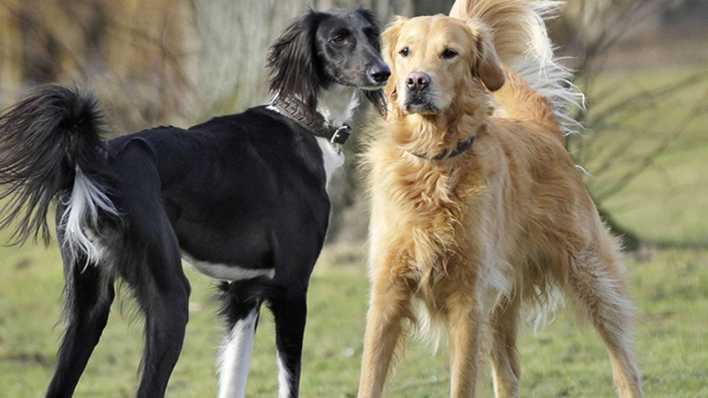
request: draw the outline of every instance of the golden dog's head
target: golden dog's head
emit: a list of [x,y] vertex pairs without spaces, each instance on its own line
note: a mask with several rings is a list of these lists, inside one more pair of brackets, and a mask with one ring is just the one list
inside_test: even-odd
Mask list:
[[495,91],[501,88],[506,79],[498,56],[493,46],[491,34],[485,25],[476,21],[466,21],[441,15],[410,18],[399,17],[383,34],[384,54],[392,72],[386,91],[389,103],[403,114],[437,115],[445,112],[463,96],[469,96],[471,91],[485,92],[484,86],[488,91]]

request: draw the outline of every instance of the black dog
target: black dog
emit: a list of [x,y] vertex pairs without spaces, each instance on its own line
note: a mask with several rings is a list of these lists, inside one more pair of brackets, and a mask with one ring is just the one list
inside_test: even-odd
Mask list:
[[337,11],[308,13],[288,28],[271,48],[267,63],[271,72],[270,87],[275,96],[273,103],[230,116],[219,117],[186,130],[173,127],[154,128],[105,142],[99,138],[100,116],[94,100],[59,86],[46,87],[0,116],[0,198],[10,197],[0,219],[0,226],[18,225],[14,237],[19,244],[31,236],[49,239],[46,216],[51,203],[57,198],[57,229],[65,271],[67,329],[59,351],[57,367],[46,396],[70,397],[107,321],[117,278],[127,281],[145,316],[145,345],[138,397],[162,397],[182,346],[188,315],[189,285],[179,260],[184,257],[202,272],[222,281],[223,313],[229,326],[220,373],[220,397],[243,397],[260,304],[267,303],[274,314],[277,340],[280,397],[297,397],[309,278],[327,232],[330,204],[326,189],[331,171],[342,162],[338,146],[348,136],[348,120],[361,92],[382,110],[381,88],[390,74],[380,55],[378,26],[369,11]]

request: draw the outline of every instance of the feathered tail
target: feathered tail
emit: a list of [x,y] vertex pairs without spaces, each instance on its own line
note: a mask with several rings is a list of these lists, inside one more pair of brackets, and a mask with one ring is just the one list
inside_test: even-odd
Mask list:
[[584,96],[577,87],[572,84],[571,80],[573,76],[571,71],[559,63],[559,59],[554,54],[554,49],[546,29],[545,20],[555,17],[564,1],[539,0],[457,0],[451,9],[450,16],[463,19],[477,18],[487,25],[493,33],[495,48],[503,63],[528,83],[529,88],[549,101],[557,121],[566,135],[576,132],[582,127],[572,116],[572,110],[584,107]]
[[47,220],[47,213],[54,199],[60,196],[66,197],[65,209],[59,221],[59,227],[63,234],[63,244],[75,259],[78,251],[86,255],[88,261],[96,261],[100,251],[86,232],[87,225],[95,228],[99,212],[116,215],[117,211],[105,191],[110,179],[105,166],[106,158],[99,132],[102,118],[94,99],[63,87],[52,85],[42,87],[0,116],[0,199],[5,203],[0,209],[0,229],[13,225],[15,229],[11,237],[12,244],[23,244],[29,237],[42,238],[46,244],[50,236]]

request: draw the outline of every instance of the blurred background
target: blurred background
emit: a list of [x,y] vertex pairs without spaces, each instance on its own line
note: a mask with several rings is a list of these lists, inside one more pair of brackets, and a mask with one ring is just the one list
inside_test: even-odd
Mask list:
[[[559,17],[549,22],[551,34],[566,65],[576,70],[575,82],[586,94],[586,108],[573,110],[586,129],[567,138],[567,147],[587,173],[587,182],[607,224],[624,238],[633,288],[640,310],[639,342],[650,388],[661,396],[708,396],[702,377],[708,374],[708,351],[691,343],[706,336],[703,330],[708,319],[708,100],[708,0],[569,0]],[[58,82],[94,90],[108,116],[109,134],[118,135],[165,123],[186,127],[213,116],[240,111],[267,101],[264,64],[267,47],[294,17],[311,8],[363,6],[374,10],[383,24],[396,14],[407,16],[448,12],[451,0],[286,1],[266,0],[0,0],[0,107],[5,108],[39,83]],[[313,316],[308,335],[303,396],[353,396],[366,300],[365,251],[367,220],[366,201],[355,166],[361,138],[347,145],[348,165],[335,180],[335,209],[327,246],[313,284]],[[27,247],[0,249],[0,397],[39,396],[53,367],[55,344],[61,328],[52,328],[60,307],[61,276],[56,248]],[[529,372],[523,388],[534,396],[607,396],[611,391],[606,360],[592,333],[578,332],[570,315],[570,325],[550,326],[521,351]],[[215,395],[214,357],[220,332],[208,287],[195,289],[190,337],[172,383],[170,397]],[[140,347],[140,328],[119,325],[106,332],[115,343],[100,349],[76,396],[131,396]],[[430,353],[421,348],[410,355],[421,359],[401,369],[392,396],[440,396],[446,389],[444,359],[428,360]],[[249,391],[252,396],[272,396],[275,384],[271,331],[268,325],[257,351]],[[210,282],[192,273],[195,286],[208,286]],[[361,125],[375,115],[368,110],[358,116]],[[114,318],[135,318],[121,311]]]

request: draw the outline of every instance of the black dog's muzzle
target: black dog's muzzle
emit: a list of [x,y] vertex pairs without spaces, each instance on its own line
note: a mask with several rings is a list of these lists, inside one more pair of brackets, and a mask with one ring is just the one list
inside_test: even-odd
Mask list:
[[367,75],[371,83],[376,86],[383,86],[387,81],[391,74],[389,67],[386,64],[380,63],[369,68]]

